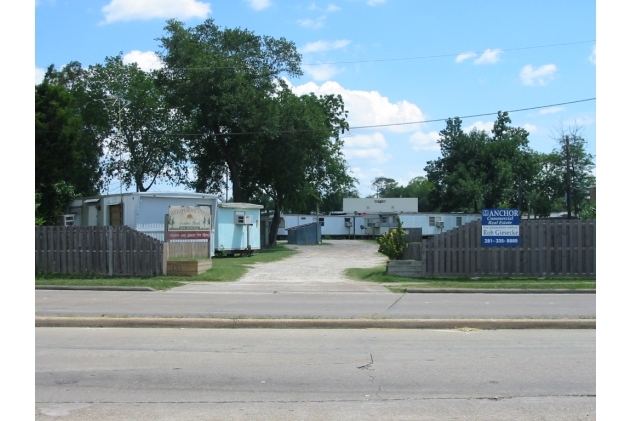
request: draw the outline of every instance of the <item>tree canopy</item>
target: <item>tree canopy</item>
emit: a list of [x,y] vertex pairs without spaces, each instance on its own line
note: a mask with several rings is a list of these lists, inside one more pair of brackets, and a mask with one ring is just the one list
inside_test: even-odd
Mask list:
[[528,132],[522,128],[508,126],[511,121],[506,112],[499,112],[491,133],[475,129],[466,134],[462,129],[462,121],[458,118],[448,119],[438,141],[441,148],[441,157],[436,160],[428,162],[425,168],[427,178],[433,187],[430,196],[430,203],[436,210],[455,212],[478,212],[483,208],[490,208],[505,205],[518,206],[522,199],[522,191],[520,187],[532,180],[536,173],[537,169],[532,150],[528,146]]

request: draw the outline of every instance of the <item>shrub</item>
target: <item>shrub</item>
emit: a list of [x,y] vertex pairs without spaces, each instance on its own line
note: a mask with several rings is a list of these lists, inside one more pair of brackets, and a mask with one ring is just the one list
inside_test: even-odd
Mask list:
[[402,224],[399,217],[397,217],[397,228],[394,229],[384,234],[380,237],[377,240],[380,246],[378,250],[380,253],[384,254],[391,260],[401,260],[404,252],[406,243],[405,239],[406,235],[402,228]]

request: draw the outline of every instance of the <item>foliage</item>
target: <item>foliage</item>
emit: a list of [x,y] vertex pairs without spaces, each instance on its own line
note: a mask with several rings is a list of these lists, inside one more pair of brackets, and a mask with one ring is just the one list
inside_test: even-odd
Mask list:
[[536,162],[528,145],[528,132],[522,128],[509,127],[510,119],[507,112],[499,112],[491,133],[475,129],[468,133],[463,132],[460,118],[448,119],[445,129],[441,131],[439,141],[442,156],[436,160],[428,162],[425,168],[428,180],[433,187],[430,194],[431,207],[438,210],[452,212],[456,211],[477,213],[483,208],[499,207],[501,203],[516,206],[523,205],[522,185],[530,183],[537,171]]
[[[300,57],[293,42],[266,36],[259,36],[247,30],[219,28],[211,18],[201,24],[191,28],[185,28],[181,22],[169,20],[165,29],[167,34],[159,39],[163,52],[161,57],[166,66],[161,72],[160,84],[167,90],[170,104],[179,109],[191,123],[191,131],[199,135],[191,139],[190,153],[198,178],[192,185],[198,191],[222,191],[223,176],[227,167],[232,182],[234,200],[238,202],[247,201],[249,194],[257,192],[253,173],[260,148],[261,135],[270,132],[268,105],[277,88],[277,82],[281,75],[301,76]],[[250,180],[245,192],[242,182],[243,172]]]
[[339,135],[348,129],[347,114],[340,96],[329,95],[317,97],[313,94],[298,96],[285,87],[281,87],[268,106],[275,119],[269,123],[275,125],[276,130],[268,135],[268,139],[261,143],[256,180],[259,188],[273,199],[275,212],[270,231],[270,244],[275,244],[281,211],[305,212],[316,201],[323,203],[321,198],[342,191],[348,191],[353,188],[355,180],[347,174],[347,166],[342,153],[342,141]]
[[595,168],[594,157],[585,150],[587,142],[582,136],[582,128],[575,125],[567,127],[561,126],[556,130],[555,139],[559,147],[552,151],[556,158],[554,169],[560,184],[563,186],[560,193],[565,197],[566,207],[568,218],[574,213],[574,215],[579,215],[583,207],[589,204],[589,188],[595,184],[595,178],[593,175],[593,169]]
[[589,203],[585,205],[584,205],[578,214],[580,219],[596,219],[596,204],[594,203]]
[[94,157],[84,149],[82,131],[83,122],[73,106],[73,97],[65,87],[53,85],[45,81],[35,87],[35,174],[36,218],[39,223],[53,225],[56,221],[57,215],[65,213],[66,207],[75,193],[89,194],[94,192],[94,181],[98,176],[90,162]]
[[89,87],[93,101],[100,102],[106,115],[109,131],[103,145],[108,152],[102,165],[106,176],[111,179],[119,179],[125,187],[136,186],[136,191],[143,192],[148,191],[159,179],[176,184],[186,181],[186,153],[185,142],[177,135],[185,130],[183,115],[177,110],[167,106],[165,93],[156,86],[157,71],[146,72],[139,68],[136,63],[124,64],[121,52],[118,56],[106,57],[104,64],[97,64],[89,68]]
[[376,177],[372,183],[372,187],[375,192],[375,196],[373,196],[377,198],[390,197],[398,197],[396,196],[390,196],[388,195],[397,194],[392,191],[398,188],[398,184],[394,179],[385,177]]
[[402,224],[399,217],[397,215],[397,228],[385,233],[377,239],[379,246],[378,252],[386,255],[391,260],[398,260],[402,259],[406,243],[406,235],[402,228]]

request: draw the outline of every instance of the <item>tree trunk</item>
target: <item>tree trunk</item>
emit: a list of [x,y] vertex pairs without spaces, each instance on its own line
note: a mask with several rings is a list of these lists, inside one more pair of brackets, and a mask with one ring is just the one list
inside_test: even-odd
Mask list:
[[273,209],[275,210],[270,229],[269,236],[269,246],[273,246],[277,244],[277,238],[278,230],[280,223],[280,205],[275,200],[274,204],[275,208]]
[[[227,161],[230,173],[230,178],[232,182],[233,196],[233,201],[238,203],[244,201],[242,194],[241,184],[239,170],[238,166],[235,161],[227,157],[226,161]],[[225,199],[228,200],[228,198]]]

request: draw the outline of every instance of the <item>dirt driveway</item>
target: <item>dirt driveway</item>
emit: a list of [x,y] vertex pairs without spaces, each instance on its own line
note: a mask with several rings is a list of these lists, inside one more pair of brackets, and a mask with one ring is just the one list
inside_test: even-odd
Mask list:
[[323,245],[309,246],[286,245],[287,247],[299,251],[294,256],[280,261],[267,263],[258,263],[242,278],[236,282],[224,283],[193,283],[177,288],[171,291],[190,292],[194,291],[205,292],[363,292],[389,292],[386,288],[376,284],[348,279],[344,274],[346,268],[365,268],[385,264],[387,257],[377,252],[378,246],[375,242],[356,240],[326,240]]

